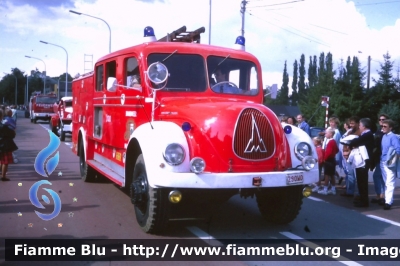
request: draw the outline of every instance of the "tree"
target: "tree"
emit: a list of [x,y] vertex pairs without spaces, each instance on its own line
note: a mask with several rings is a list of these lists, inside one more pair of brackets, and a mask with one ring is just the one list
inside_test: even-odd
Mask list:
[[397,103],[399,103],[399,93],[397,89],[396,83],[396,79],[392,76],[393,66],[393,62],[389,60],[391,57],[388,52],[382,56],[385,62],[380,64],[380,70],[377,71],[379,75],[379,80],[372,79],[376,84],[367,93],[367,100],[369,111],[373,116],[375,118],[377,114],[384,104],[388,103],[392,100],[397,100]]
[[396,103],[392,101],[391,101],[388,103],[383,105],[379,112],[377,113],[379,114],[383,113],[388,115],[392,121],[393,120],[395,122],[394,131],[398,134],[399,134],[399,130],[400,112],[400,106]]
[[306,92],[305,77],[306,70],[305,69],[305,58],[304,54],[302,54],[300,60],[299,72],[298,91],[298,96],[297,100],[301,99],[305,99],[304,98]]
[[292,87],[291,104],[293,106],[297,106],[298,100],[297,84],[298,76],[298,64],[296,59],[293,65],[294,68],[293,73]]
[[339,75],[335,82],[333,91],[332,92],[331,103],[332,101],[332,109],[337,116],[343,120],[350,117],[355,115],[361,117],[369,117],[369,115],[365,112],[369,110],[365,106],[365,96],[363,90],[363,80],[366,73],[362,70],[357,57],[353,57],[353,61],[349,56],[346,62],[346,67],[343,67],[343,61],[339,69]]
[[[0,82],[0,95],[1,99],[4,103],[11,104],[15,104],[15,97],[17,96],[17,104],[21,104],[24,102],[25,88],[25,83],[23,73],[17,68],[12,68],[11,70],[11,74],[6,74]],[[16,93],[16,84],[17,86],[17,95]]]
[[[65,81],[66,73],[61,74],[59,77],[56,78],[59,79],[61,81]],[[73,79],[71,75],[69,73],[67,74],[68,82],[72,82]]]
[[279,92],[278,93],[275,103],[275,104],[282,105],[288,105],[289,101],[288,95],[289,89],[288,85],[289,81],[289,77],[287,71],[287,65],[285,60],[283,75],[283,83]]

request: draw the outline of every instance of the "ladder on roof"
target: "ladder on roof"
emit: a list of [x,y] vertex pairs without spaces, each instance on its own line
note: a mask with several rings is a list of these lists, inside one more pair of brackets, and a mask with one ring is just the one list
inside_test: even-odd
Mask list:
[[84,74],[93,71],[93,54],[89,55],[91,54],[84,54]]
[[157,41],[160,42],[179,42],[200,43],[200,34],[205,32],[205,28],[203,27],[196,29],[198,30],[192,31],[187,31],[185,26],[182,27],[168,34],[162,38]]

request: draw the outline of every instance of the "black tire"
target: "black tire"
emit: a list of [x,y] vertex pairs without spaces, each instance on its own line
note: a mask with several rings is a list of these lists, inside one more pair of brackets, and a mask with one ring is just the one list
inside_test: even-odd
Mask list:
[[63,130],[63,126],[61,126],[60,129],[60,141],[65,141],[65,134],[66,134]]
[[84,151],[83,144],[82,142],[79,147],[79,155],[80,171],[81,177],[84,182],[92,182],[95,180],[96,174],[95,170],[90,166],[86,164]]
[[158,188],[153,188],[148,185],[147,173],[142,153],[137,159],[133,173],[132,182],[130,186],[130,195],[132,203],[135,205],[135,209],[136,219],[141,229],[146,233],[155,234],[162,232],[166,226],[168,221],[170,204],[168,200],[166,190]]
[[301,186],[295,186],[291,187],[281,187],[262,189],[256,192],[256,197],[259,210],[263,216],[268,222],[276,224],[285,224],[289,223],[294,220],[297,216],[301,208],[303,197],[302,193],[303,187]]
[[57,136],[58,136],[58,132],[57,127],[52,126],[52,129],[51,129],[53,133]]
[[35,124],[37,123],[37,119],[34,118],[33,121],[34,125]]

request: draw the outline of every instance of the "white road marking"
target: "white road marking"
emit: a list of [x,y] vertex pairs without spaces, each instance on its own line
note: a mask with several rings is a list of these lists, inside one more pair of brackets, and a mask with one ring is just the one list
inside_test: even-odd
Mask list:
[[[314,243],[309,241],[294,234],[289,232],[281,232],[279,233],[291,239],[301,243],[302,244],[315,250],[316,248],[321,247]],[[343,256],[338,257],[340,258],[330,258],[334,259],[343,264],[351,266],[356,266],[363,265],[356,262],[352,261],[351,261],[347,258]],[[325,255],[328,256],[330,255]],[[348,261],[343,261],[346,260]]]
[[[201,239],[207,243],[210,244],[212,244],[212,246],[224,246],[222,243],[215,239],[215,238],[199,228],[194,226],[188,226],[190,227],[186,227],[189,231],[195,235],[200,239]],[[210,239],[212,242],[213,243],[209,243]]]
[[307,198],[315,201],[325,202],[326,201],[315,197],[310,196],[310,197]]
[[400,223],[387,219],[379,217],[380,216],[370,215],[365,215],[368,217],[381,221],[397,226],[399,226],[400,228]]

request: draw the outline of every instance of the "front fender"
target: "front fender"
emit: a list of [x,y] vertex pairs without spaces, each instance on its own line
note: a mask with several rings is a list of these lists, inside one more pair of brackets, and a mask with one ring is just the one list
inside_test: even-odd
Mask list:
[[[157,180],[165,178],[164,174],[167,172],[178,172],[176,173],[190,172],[190,153],[186,137],[182,129],[175,123],[163,121],[155,121],[151,123],[153,128],[151,128],[150,123],[146,123],[139,126],[133,133],[130,140],[136,139],[140,146],[145,162],[148,180],[150,186],[155,187],[157,186]],[[185,152],[185,159],[180,165],[174,166],[169,165],[163,158],[163,154],[167,146],[172,143],[176,143],[181,145]]]
[[[306,132],[301,129],[297,127],[286,124],[283,123],[282,125],[284,129],[286,125],[292,128],[292,132],[288,134],[289,133],[286,133],[286,137],[288,141],[290,148],[291,159],[292,163],[292,167],[294,168],[301,164],[301,162],[296,156],[294,151],[296,143],[303,142],[307,143],[311,146],[312,152],[311,156],[316,159],[317,163],[318,161],[318,156],[316,152],[316,150],[311,138],[310,137]],[[318,170],[318,166],[314,167]]]

